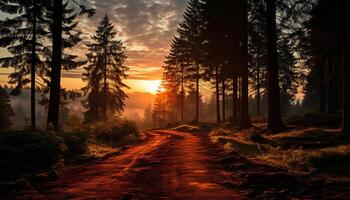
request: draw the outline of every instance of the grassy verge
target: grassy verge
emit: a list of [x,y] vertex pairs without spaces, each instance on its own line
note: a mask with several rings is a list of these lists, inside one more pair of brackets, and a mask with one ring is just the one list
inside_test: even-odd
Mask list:
[[20,178],[32,176],[35,174],[48,173],[60,166],[78,162],[85,160],[104,158],[107,155],[121,151],[126,146],[140,141],[141,136],[136,126],[133,122],[125,120],[121,120],[113,123],[101,123],[86,125],[76,130],[55,133],[43,131],[11,131],[0,134],[0,183],[4,183],[14,181]]
[[296,130],[292,130],[272,135],[257,128],[236,132],[221,128],[213,130],[210,136],[211,141],[223,147],[227,151],[236,151],[247,158],[251,160],[286,169],[291,173],[303,175],[316,179],[321,179],[329,182],[338,181],[350,180],[350,174],[349,170],[350,164],[350,147],[347,143],[336,141],[339,131],[334,129],[316,128],[307,128]]

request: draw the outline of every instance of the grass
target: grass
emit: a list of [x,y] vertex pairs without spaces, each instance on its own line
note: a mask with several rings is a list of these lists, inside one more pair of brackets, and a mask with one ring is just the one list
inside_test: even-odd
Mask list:
[[44,131],[11,131],[0,134],[0,183],[3,182],[13,181],[19,178],[32,174],[40,173],[52,170],[59,162],[67,164],[81,160],[81,158],[102,158],[111,153],[118,152],[122,147],[139,141],[141,136],[136,126],[133,122],[125,120],[119,120],[112,123],[98,123],[86,125],[77,129],[65,132],[59,132],[55,133]]
[[215,143],[220,145],[227,151],[236,151],[247,158],[273,166],[284,168],[290,172],[324,179],[328,181],[335,181],[346,178],[350,180],[350,173],[348,169],[350,168],[350,146],[347,144],[341,144],[328,147],[301,148],[296,145],[291,145],[286,148],[282,148],[285,143],[299,144],[303,142],[314,142],[314,143],[331,141],[335,137],[339,131],[335,129],[315,128],[308,128],[297,130],[293,130],[273,135],[264,133],[258,136],[264,139],[258,139],[264,142],[256,142],[254,134],[258,131],[254,128],[239,132],[234,132],[223,129],[214,129],[210,135],[211,140]]
[[211,130],[214,126],[215,125],[209,124],[201,123],[203,124],[188,124],[177,126],[169,129],[172,130],[180,132],[189,132],[193,133],[198,132]]

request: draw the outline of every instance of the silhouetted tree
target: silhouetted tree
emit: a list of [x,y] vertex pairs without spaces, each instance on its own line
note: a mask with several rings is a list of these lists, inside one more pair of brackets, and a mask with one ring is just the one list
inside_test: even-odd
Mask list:
[[241,72],[242,78],[241,102],[240,117],[240,123],[239,125],[240,129],[245,129],[251,127],[249,115],[248,93],[248,1],[246,0],[241,0],[239,12],[237,12],[241,14],[239,18],[242,20],[240,24],[241,24],[241,31],[240,35],[241,47],[241,61],[242,68]]
[[123,111],[125,105],[124,102],[127,96],[123,89],[129,87],[122,82],[122,78],[127,78],[126,72],[128,69],[124,64],[126,57],[124,51],[125,49],[121,40],[116,40],[117,33],[115,30],[107,15],[101,20],[98,26],[95,35],[91,38],[93,42],[87,45],[90,53],[86,54],[88,60],[88,66],[86,66],[83,80],[87,82],[87,86],[83,88],[83,89],[87,95],[87,99],[85,105],[87,109],[86,116],[86,121],[95,121],[101,118],[105,121],[107,117],[107,111],[111,114],[120,113]]
[[45,18],[46,14],[47,2],[42,0],[21,1],[19,0],[2,0],[0,3],[0,11],[16,16],[12,18],[6,18],[0,22],[0,47],[6,47],[11,54],[11,56],[0,59],[0,63],[2,67],[14,67],[14,72],[10,74],[9,79],[10,77],[9,83],[17,85],[11,93],[13,95],[19,95],[23,87],[30,83],[31,93],[31,128],[36,129],[36,117],[35,113],[36,107],[36,101],[35,97],[36,91],[36,74],[41,72],[46,68],[44,55],[47,50],[44,42],[47,35],[47,19]]
[[346,29],[345,27],[345,5],[346,7],[345,2],[346,1],[342,0],[342,10],[341,10],[343,29],[342,33],[343,45],[343,113],[342,130],[344,134],[348,137],[349,137],[350,133],[350,117],[349,119],[350,108],[349,104],[350,98],[350,77],[349,79],[350,73],[349,64],[348,59],[349,61],[349,55],[347,54],[347,50],[349,47],[348,39],[347,38],[349,32],[347,27]]
[[[62,34],[64,30],[64,21],[63,17],[64,11],[63,0],[54,0],[52,10],[52,60],[50,76],[50,95],[48,113],[48,125],[52,124],[54,129],[58,131],[59,125],[59,111],[61,92],[61,74],[63,54],[62,47],[63,38]],[[76,2],[78,1],[72,0],[73,3],[80,8],[80,14],[86,14],[91,17],[95,12],[95,10],[87,7],[86,5]]]
[[342,80],[342,36],[343,26],[341,18],[341,12],[339,12],[342,8],[340,4],[330,0],[318,0],[312,7],[310,13],[310,19],[302,25],[305,30],[306,28],[306,33],[302,39],[300,46],[301,54],[306,61],[305,65],[307,66],[309,71],[307,79],[307,84],[305,89],[306,95],[305,94],[304,106],[308,108],[312,111],[317,111],[333,113],[340,109],[342,95],[343,91],[341,90]]
[[267,55],[268,55],[267,59],[268,67],[268,109],[268,129],[271,131],[281,131],[284,127],[281,117],[280,100],[280,91],[278,77],[277,49],[276,23],[276,0],[266,0],[267,16],[267,47],[268,51]]

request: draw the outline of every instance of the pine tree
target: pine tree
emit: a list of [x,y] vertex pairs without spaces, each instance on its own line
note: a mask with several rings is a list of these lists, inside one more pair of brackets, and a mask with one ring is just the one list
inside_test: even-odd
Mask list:
[[347,50],[349,47],[348,38],[347,40],[348,29],[345,28],[345,15],[344,11],[345,7],[345,2],[346,1],[342,0],[342,12],[341,10],[342,15],[343,33],[342,32],[343,40],[343,90],[343,115],[342,126],[342,130],[345,136],[349,137],[350,133],[349,134],[350,128],[349,116],[350,110],[349,102],[350,98],[350,89],[349,85],[350,83],[349,78],[350,72],[349,67],[349,63],[348,58],[349,60],[349,55],[347,54]]
[[188,50],[186,50],[186,41],[181,37],[174,37],[170,46],[170,50],[169,54],[166,58],[164,69],[164,74],[165,78],[169,75],[170,77],[170,75],[174,78],[176,78],[181,89],[180,92],[180,122],[183,123],[184,121],[184,101],[186,92],[185,91],[185,86],[187,74],[188,72],[187,67],[189,66],[187,62],[188,52]]
[[30,82],[31,94],[31,128],[36,129],[36,118],[35,114],[36,106],[36,100],[35,96],[36,92],[36,74],[41,73],[46,66],[45,61],[45,53],[47,49],[44,43],[46,35],[48,34],[47,29],[47,25],[46,12],[47,2],[42,0],[23,1],[17,0],[4,0],[0,2],[0,10],[9,14],[14,14],[16,17],[6,19],[0,22],[1,31],[0,32],[0,47],[6,47],[12,55],[9,57],[1,58],[0,63],[2,67],[14,67],[14,72],[10,74],[9,79],[10,77],[9,83],[17,85],[11,93],[13,95],[19,95],[23,87],[27,86]]
[[102,120],[106,121],[107,117],[107,113],[113,114],[122,112],[125,105],[124,102],[127,96],[123,89],[129,87],[122,82],[122,78],[127,78],[126,71],[129,69],[123,64],[126,58],[122,41],[115,39],[117,33],[114,28],[107,15],[106,14],[99,24],[96,33],[91,38],[93,42],[87,45],[90,53],[86,54],[88,60],[88,65],[84,68],[86,72],[82,75],[84,76],[83,80],[87,82],[87,86],[83,89],[87,95],[87,99],[85,103],[86,108],[88,109],[86,113],[86,121],[91,121]]
[[268,129],[271,131],[280,131],[284,126],[281,118],[280,101],[280,93],[278,77],[277,49],[276,23],[276,0],[266,0],[267,14],[267,32],[268,62],[268,99],[269,97],[268,104]]
[[203,6],[201,0],[190,0],[186,9],[183,16],[183,21],[179,24],[178,31],[179,37],[183,39],[184,41],[183,45],[183,49],[185,49],[187,55],[184,60],[180,61],[183,63],[187,63],[188,67],[187,68],[188,74],[187,79],[195,81],[196,89],[196,100],[195,113],[196,113],[195,117],[194,122],[199,123],[199,108],[200,100],[199,87],[199,83],[201,78],[200,69],[200,65],[203,55],[202,46],[202,33],[203,19],[202,12]]
[[166,126],[167,123],[166,116],[167,111],[166,108],[167,107],[166,100],[165,92],[160,89],[157,92],[154,103],[153,108],[152,118],[153,120],[154,126],[157,127],[161,128]]
[[[57,130],[59,129],[59,112],[61,93],[61,71],[63,62],[63,51],[62,49],[64,44],[63,39],[63,32],[65,31],[64,22],[64,13],[65,13],[64,9],[63,0],[54,0],[52,8],[52,63],[50,75],[50,95],[48,111],[48,116],[47,123],[48,121],[48,126],[52,124],[54,129]],[[87,14],[88,16],[92,16],[96,13],[94,9],[90,8],[83,4],[73,0],[74,1],[67,1],[72,3],[80,8],[80,14]]]
[[241,62],[242,68],[241,72],[242,80],[241,100],[240,117],[240,123],[239,125],[240,129],[245,129],[250,127],[251,125],[249,115],[248,91],[248,1],[246,0],[241,0],[238,13],[240,14],[241,22],[242,23],[237,23],[242,25],[240,34],[241,48]]
[[7,91],[0,86],[0,130],[3,129],[5,129],[11,126],[12,125],[11,118],[13,115],[14,117],[14,113],[10,104],[10,99],[8,94]]

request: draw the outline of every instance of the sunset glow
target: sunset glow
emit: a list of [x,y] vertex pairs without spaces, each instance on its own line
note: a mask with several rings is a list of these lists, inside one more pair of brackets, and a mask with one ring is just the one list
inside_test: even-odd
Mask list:
[[[161,82],[161,80],[135,80],[128,82],[131,84],[140,91],[152,93],[152,94],[156,94]],[[132,88],[131,90],[133,90]]]

